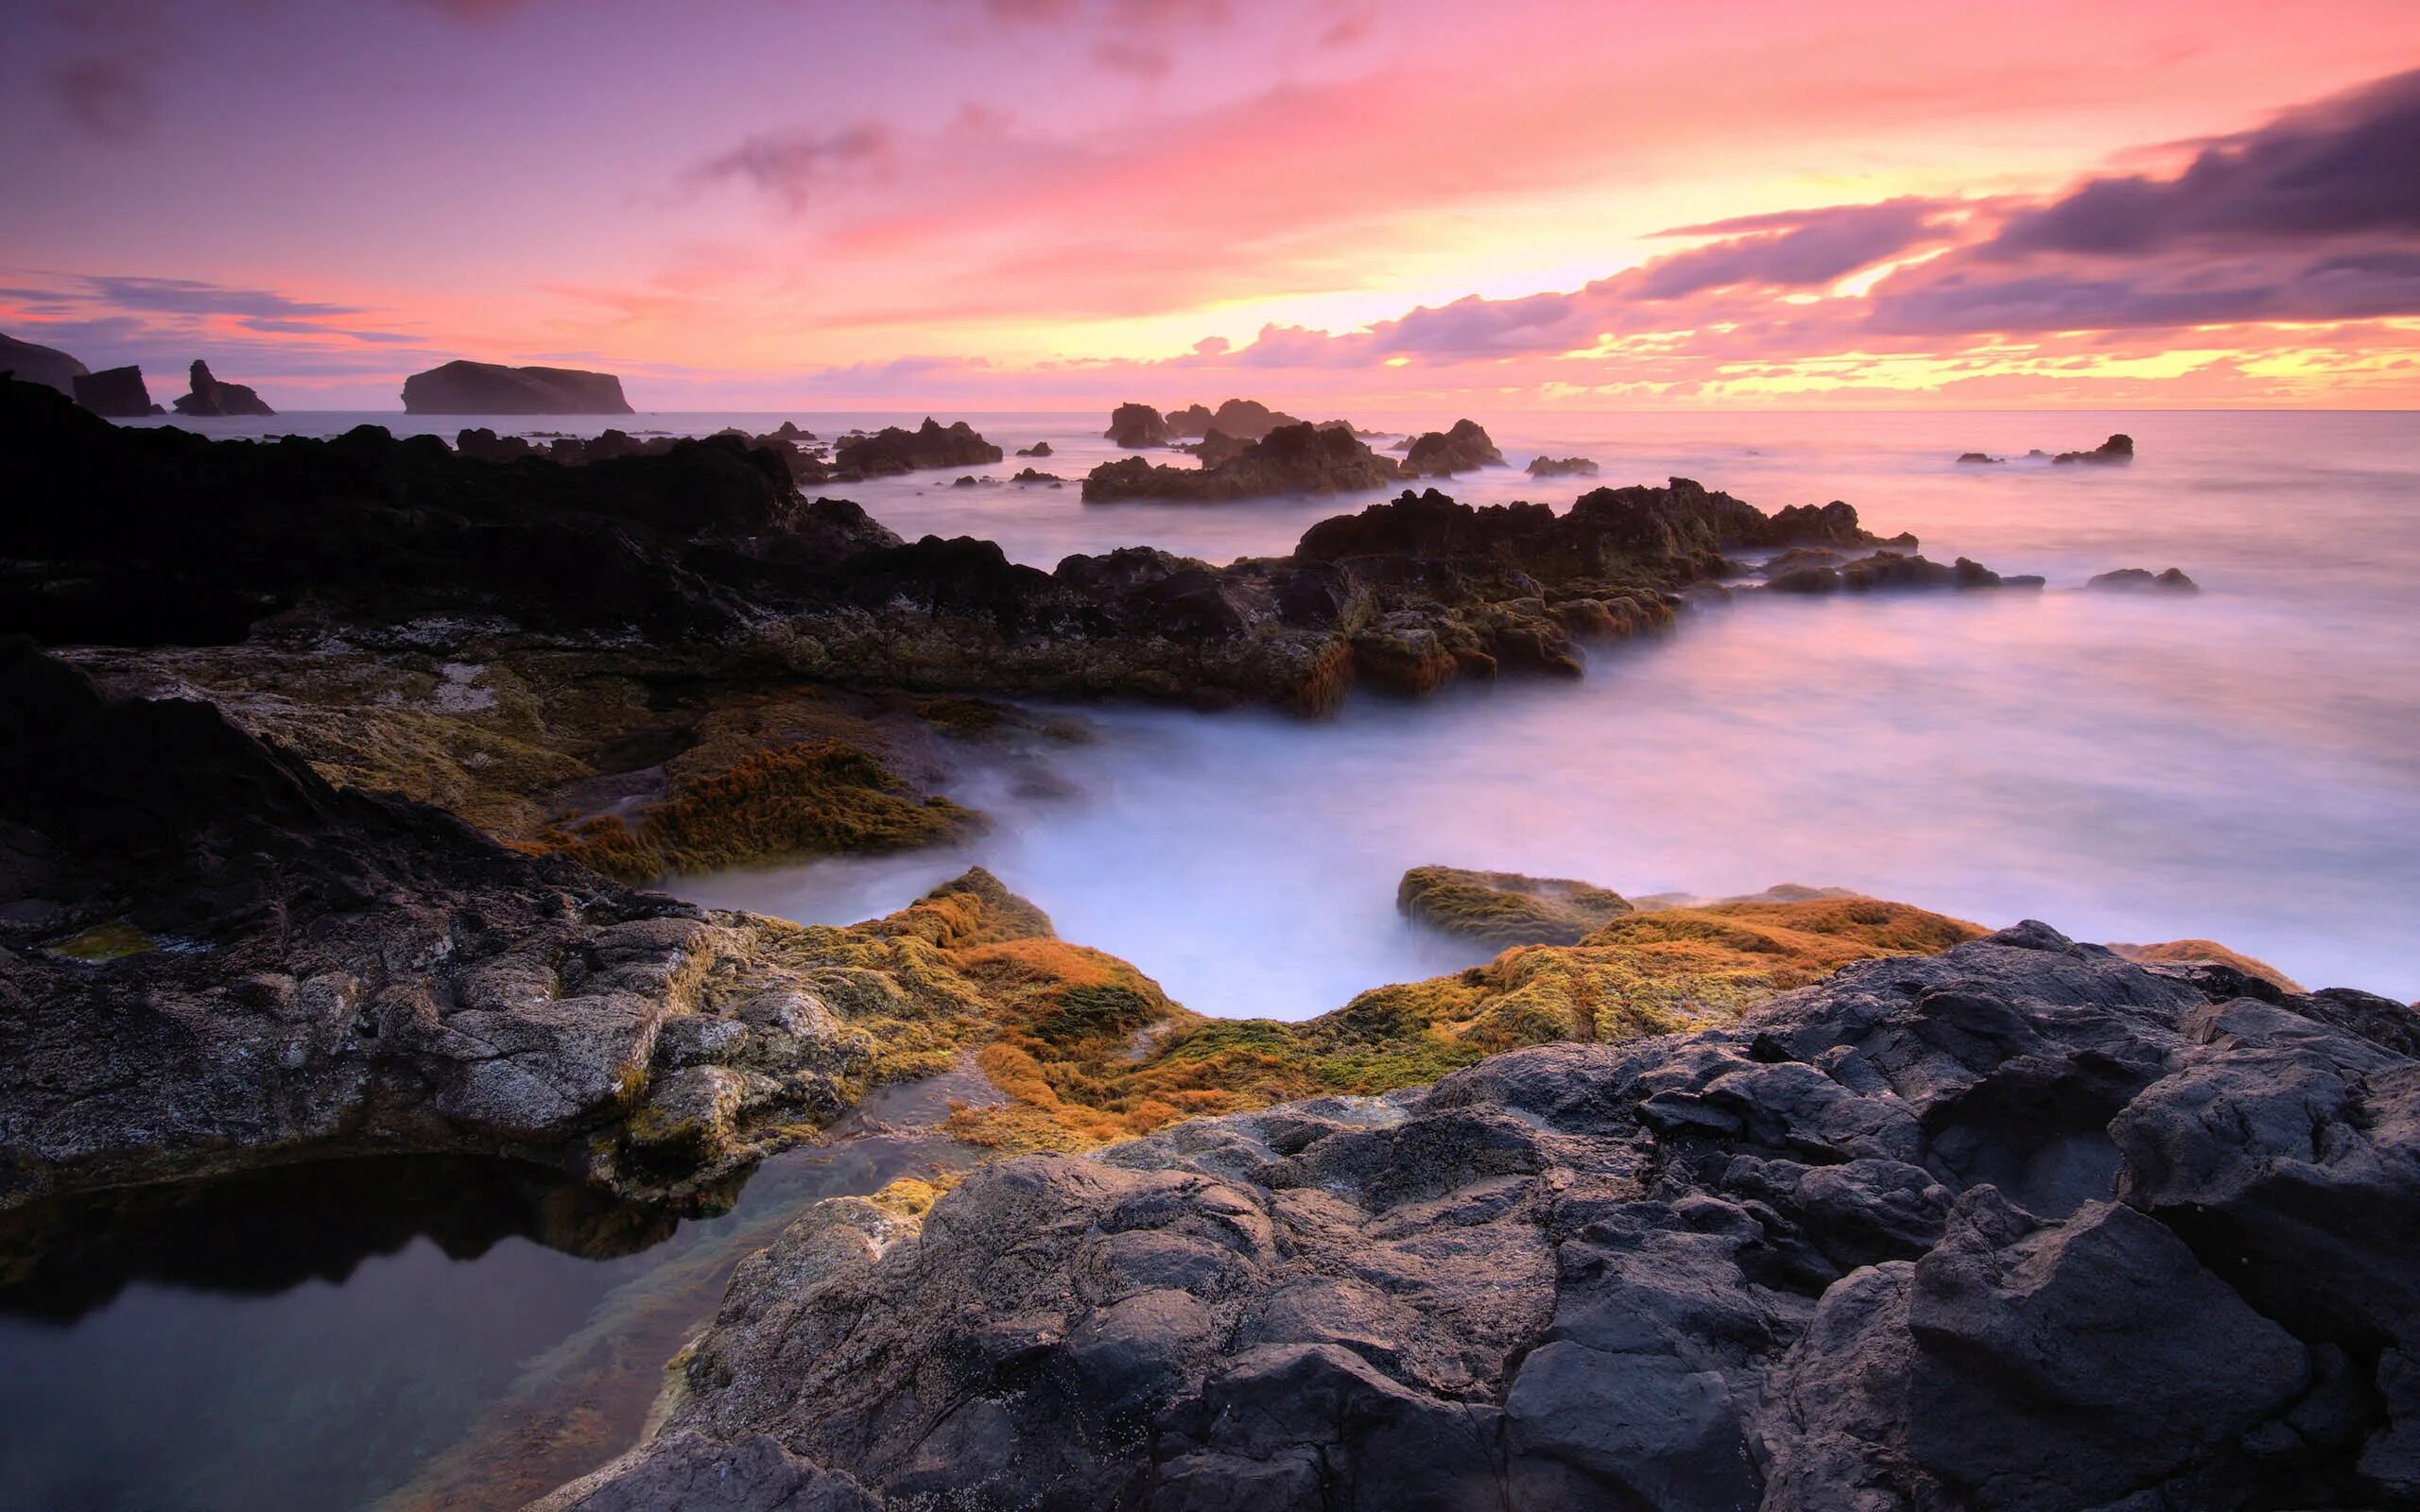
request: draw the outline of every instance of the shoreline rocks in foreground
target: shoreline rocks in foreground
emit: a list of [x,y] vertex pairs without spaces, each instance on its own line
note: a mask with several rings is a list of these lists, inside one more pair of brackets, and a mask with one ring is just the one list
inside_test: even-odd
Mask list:
[[660,1434],[619,1462],[539,1503],[552,1512],[768,1506],[807,1494],[835,1508],[963,1504],[1304,1512],[1333,1507],[1730,1509],[2372,1506],[2420,1498],[2420,1297],[2409,1258],[2420,1237],[2420,1065],[2411,1009],[2355,992],[2293,995],[2221,967],[2142,967],[2031,922],[1939,954],[1857,963],[1727,1027],[1621,1044],[1558,1044],[1492,1057],[1426,1089],[1191,1121],[1087,1158],[1040,1156],[981,1169],[918,1218],[856,1199],[820,1204],[736,1273]]
[[406,413],[454,415],[626,415],[634,413],[623,394],[618,377],[608,373],[544,367],[519,367],[458,360],[407,377],[401,391]]

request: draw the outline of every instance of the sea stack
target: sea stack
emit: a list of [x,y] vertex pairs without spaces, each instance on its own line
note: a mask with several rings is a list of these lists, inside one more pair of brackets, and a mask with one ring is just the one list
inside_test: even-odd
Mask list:
[[0,335],[0,373],[11,374],[21,381],[39,384],[73,397],[75,380],[89,375],[89,369],[80,361],[60,351]]
[[174,401],[174,409],[181,415],[199,417],[272,416],[276,413],[250,387],[217,381],[211,373],[205,362],[198,358],[191,365],[189,375],[191,392]]
[[99,415],[112,418],[136,418],[161,415],[166,412],[150,400],[139,367],[131,365],[73,377],[73,397],[82,405]]
[[407,377],[402,392],[406,414],[520,415],[634,414],[625,398],[617,376],[607,373],[540,367],[517,368],[459,360]]

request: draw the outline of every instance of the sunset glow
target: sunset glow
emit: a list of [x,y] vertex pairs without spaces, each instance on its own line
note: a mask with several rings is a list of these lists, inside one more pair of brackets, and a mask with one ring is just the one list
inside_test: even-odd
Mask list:
[[336,7],[275,0],[156,5],[10,5],[0,117],[16,150],[0,161],[0,330],[107,365],[173,371],[196,356],[299,407],[393,407],[401,375],[457,356],[614,369],[641,409],[746,405],[1037,407],[1255,395],[1301,408],[1405,410],[1483,393],[1492,410],[1774,404],[2407,406],[2420,389],[2420,8],[2356,0],[2301,8],[2294,26],[2230,26],[2225,5],[1794,6],[1753,0],[1687,9],[1512,0],[1491,6],[1221,0],[924,0],[883,7],[734,0],[669,11],[618,1],[450,0]]

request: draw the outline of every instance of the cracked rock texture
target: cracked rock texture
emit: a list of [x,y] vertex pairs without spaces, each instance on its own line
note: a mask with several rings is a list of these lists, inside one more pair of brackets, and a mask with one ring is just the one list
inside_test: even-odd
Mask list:
[[982,1170],[916,1223],[850,1202],[821,1204],[737,1273],[664,1436],[550,1503],[555,1507],[1451,1508],[2153,1509],[2404,1505],[2420,1496],[2420,1083],[2411,1009],[2360,993],[2292,994],[2222,965],[2144,967],[2031,922],[1939,954],[1858,963],[1726,1028],[1616,1045],[1554,1045],[1495,1056],[1426,1090],[1183,1123],[1089,1158],[1034,1157]]

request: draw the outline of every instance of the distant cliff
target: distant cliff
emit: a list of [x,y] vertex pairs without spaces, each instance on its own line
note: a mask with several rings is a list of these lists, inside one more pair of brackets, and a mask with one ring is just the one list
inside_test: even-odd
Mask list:
[[458,360],[408,377],[402,391],[406,414],[509,415],[632,414],[615,374],[539,367],[515,368]]
[[0,335],[0,372],[9,372],[22,381],[40,384],[74,397],[74,378],[89,375],[90,369],[81,362],[63,352]]

